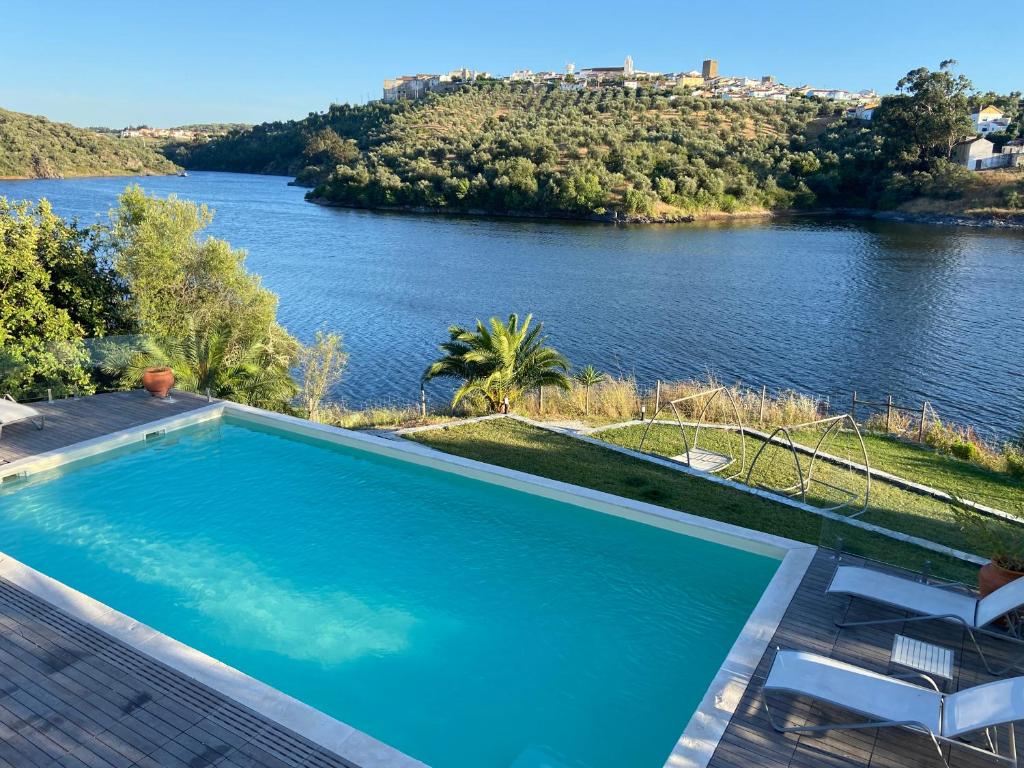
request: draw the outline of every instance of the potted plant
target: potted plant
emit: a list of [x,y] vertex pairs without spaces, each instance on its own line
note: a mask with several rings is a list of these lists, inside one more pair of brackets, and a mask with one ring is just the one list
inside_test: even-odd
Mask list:
[[1002,522],[974,511],[955,495],[951,508],[956,521],[970,544],[971,549],[989,558],[989,562],[984,565],[979,572],[978,581],[979,593],[983,597],[1012,581],[1024,576],[1024,527]]
[[166,398],[175,381],[173,370],[169,367],[165,366],[152,366],[145,369],[142,376],[142,382],[143,386],[152,396],[160,398]]

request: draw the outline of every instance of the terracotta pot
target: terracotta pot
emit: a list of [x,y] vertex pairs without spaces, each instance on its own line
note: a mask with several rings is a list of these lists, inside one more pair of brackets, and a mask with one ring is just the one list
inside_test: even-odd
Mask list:
[[1023,576],[1023,573],[1006,569],[991,562],[984,565],[980,570],[978,580],[980,597],[985,597],[1001,587]]
[[166,398],[175,380],[173,370],[168,367],[151,367],[144,370],[142,378],[143,387],[153,396],[161,398]]

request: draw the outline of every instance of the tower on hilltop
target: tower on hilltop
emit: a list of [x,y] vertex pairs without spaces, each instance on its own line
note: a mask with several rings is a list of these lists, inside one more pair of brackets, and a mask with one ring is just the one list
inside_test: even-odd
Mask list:
[[629,77],[633,76],[634,72],[634,67],[632,57],[628,55],[625,57],[623,72],[624,76]]
[[703,60],[702,71],[702,75],[705,80],[715,79],[718,75],[718,64],[717,60],[711,59]]

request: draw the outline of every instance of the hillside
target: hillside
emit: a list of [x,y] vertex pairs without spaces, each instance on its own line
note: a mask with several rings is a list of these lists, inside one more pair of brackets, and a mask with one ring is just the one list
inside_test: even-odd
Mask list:
[[336,105],[297,121],[267,123],[220,137],[167,150],[170,157],[190,168],[294,175],[298,184],[313,188],[308,197],[315,202],[357,207],[581,218],[623,221],[677,221],[805,209],[899,211],[924,215],[954,213],[980,218],[1018,215],[1024,208],[1024,190],[1013,174],[975,173],[951,161],[953,146],[975,130],[969,115],[982,104],[996,103],[1014,121],[998,140],[1007,142],[1019,132],[1020,95],[977,94],[968,79],[949,70],[947,61],[939,70],[915,69],[899,82],[900,93],[883,98],[871,122],[844,118],[835,103],[792,95],[784,101],[696,98],[683,88],[672,92],[610,86],[573,91],[502,81],[479,81],[450,92],[398,104]]
[[150,175],[174,173],[178,167],[165,157],[143,144],[48,120],[44,118],[0,109],[0,178],[59,178],[67,176],[114,175]]
[[520,214],[675,219],[718,213],[760,212],[799,205],[813,199],[802,178],[818,169],[814,155],[803,149],[803,133],[814,120],[833,113],[833,107],[801,99],[782,103],[738,103],[618,88],[567,92],[488,82],[400,105],[332,106],[328,112],[292,122],[267,124],[170,155],[189,168],[294,174],[300,183],[315,187],[309,197],[322,202],[363,207],[396,207]]

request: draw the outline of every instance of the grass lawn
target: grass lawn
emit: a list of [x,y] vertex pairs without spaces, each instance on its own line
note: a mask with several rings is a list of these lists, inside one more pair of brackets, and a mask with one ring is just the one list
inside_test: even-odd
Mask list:
[[894,564],[920,570],[926,560],[931,562],[933,573],[971,583],[976,580],[976,569],[968,564],[839,523],[678,472],[509,419],[501,419],[413,434],[410,438],[445,452],[679,510],[701,516],[814,544],[832,545],[840,535],[846,550]]
[[[967,551],[972,550],[951,515],[948,503],[907,491],[889,483],[875,479],[871,483],[868,510],[859,517],[864,521]],[[780,489],[795,486],[800,480],[789,448],[768,444],[751,477],[752,483],[770,489]],[[819,460],[815,465],[813,477],[834,486],[845,488],[858,495],[858,499],[842,513],[850,514],[863,508],[865,476]],[[680,455],[686,451],[677,426],[657,424],[651,427],[644,450],[664,456]],[[739,434],[721,430],[701,429],[699,446],[726,454],[739,455]],[[597,437],[628,448],[638,448],[643,428],[637,425],[598,433]],[[807,502],[826,509],[845,500],[842,494],[827,486],[813,483],[808,494]],[[746,463],[739,480],[744,480],[756,453],[764,442],[747,436]],[[829,453],[858,461],[859,445],[847,452],[854,444],[843,445],[831,444]],[[800,455],[802,470],[806,476],[811,457]],[[959,479],[962,487],[968,485],[964,475],[949,473]],[[974,468],[956,461],[952,469]],[[693,431],[688,429],[687,438],[693,441]],[[1012,524],[998,523],[1009,530]],[[868,450],[874,449],[874,439]]]
[[[883,435],[869,434],[864,436],[871,467],[992,507],[1024,517],[1024,483],[1004,473],[993,471],[934,451],[926,447],[910,444],[896,438]],[[855,436],[846,432],[836,435],[831,452],[842,456],[849,450],[859,454],[859,444],[854,451]],[[807,433],[794,433],[794,440],[813,446],[817,436]]]

